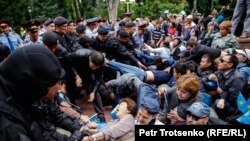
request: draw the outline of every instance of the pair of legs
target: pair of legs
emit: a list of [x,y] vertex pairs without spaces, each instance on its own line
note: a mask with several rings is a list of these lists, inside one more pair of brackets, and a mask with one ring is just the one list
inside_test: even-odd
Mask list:
[[236,29],[244,12],[246,12],[246,16],[244,21],[244,25],[242,33],[242,37],[250,37],[250,1],[248,0],[237,0],[236,6],[234,10],[234,13],[232,19],[232,34],[235,34]]
[[113,61],[109,61],[107,64],[109,69],[117,71],[121,73],[121,74],[130,73],[134,74],[143,82],[153,84],[159,85],[164,83],[168,82],[171,77],[171,76],[168,72],[164,71],[155,70],[149,71],[145,71],[137,67],[132,66],[128,65]]

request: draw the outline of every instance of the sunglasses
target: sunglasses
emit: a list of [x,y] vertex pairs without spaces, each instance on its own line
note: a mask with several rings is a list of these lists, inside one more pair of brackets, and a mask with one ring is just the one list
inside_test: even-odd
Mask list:
[[222,63],[226,62],[227,63],[231,63],[231,62],[226,61],[221,58],[220,59],[221,64]]

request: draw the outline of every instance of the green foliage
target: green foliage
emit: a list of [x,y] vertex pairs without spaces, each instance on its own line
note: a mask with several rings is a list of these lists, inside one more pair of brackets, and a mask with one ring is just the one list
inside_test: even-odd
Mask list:
[[[32,17],[37,19],[41,20],[47,17],[53,18],[59,15],[63,16],[70,19],[76,20],[81,16],[84,18],[89,18],[97,16],[100,12],[102,18],[108,18],[108,12],[106,2],[108,0],[100,0],[101,4],[101,13],[98,9],[97,0],[0,0],[0,7],[1,11],[0,13],[0,17],[8,19],[12,24],[15,30],[19,31],[18,30],[26,21],[30,19],[30,15],[28,11],[28,6],[30,6],[32,11],[31,13]],[[130,4],[129,7],[134,13],[132,17],[134,19],[141,16],[148,16],[154,19],[158,18],[160,15],[164,15],[164,10],[169,9],[169,13],[178,13],[182,10],[185,10],[187,14],[190,14],[193,8],[193,4],[194,0],[136,0],[136,3]],[[199,12],[204,13],[211,13],[211,0],[197,0],[198,4],[197,7]],[[126,11],[127,5],[120,2],[118,10],[118,17],[122,18],[125,11]],[[217,8],[217,10],[220,10],[220,6],[216,3],[214,3],[214,8]],[[236,0],[230,0],[231,2],[236,3]],[[79,8],[75,8],[77,3]],[[144,2],[142,6],[140,2]]]
[[[10,21],[15,31],[19,32],[20,28],[21,27],[32,17],[33,19],[42,20],[46,18],[46,17],[50,17],[53,18],[58,15],[63,15],[65,16],[63,8],[59,8],[60,6],[64,7],[64,0],[8,0],[10,1],[4,0],[0,0],[0,9],[3,9],[0,13],[0,17],[6,19]],[[28,7],[30,7],[31,11],[32,12],[29,12]],[[63,5],[61,5],[59,4],[63,4]]]
[[32,11],[32,18],[34,18],[40,20],[44,20],[44,19],[49,17],[53,19],[54,18],[59,15],[63,15],[64,10],[62,9],[64,8],[59,8],[59,5],[61,0],[33,0],[30,7],[31,7]]
[[28,12],[27,7],[29,0],[22,0],[21,2],[17,0],[10,0],[6,1],[0,0],[0,8],[1,10],[0,15],[1,19],[5,19],[9,20],[13,29],[18,32],[20,27],[25,23],[29,16],[28,17]]
[[[155,1],[149,0],[144,0],[143,6],[137,3],[129,5],[131,6],[130,8],[134,13],[132,17],[133,18],[140,17],[141,12],[142,13],[142,17],[147,16],[152,17],[150,18],[155,19],[157,18],[161,15],[164,15],[164,10],[169,9],[170,11],[170,13],[178,13],[182,10],[186,10],[188,5],[189,4],[185,1],[187,0],[153,0]],[[122,14],[126,9],[126,4],[120,4],[119,11],[119,17],[120,17],[124,16]],[[167,16],[166,14],[165,16]]]

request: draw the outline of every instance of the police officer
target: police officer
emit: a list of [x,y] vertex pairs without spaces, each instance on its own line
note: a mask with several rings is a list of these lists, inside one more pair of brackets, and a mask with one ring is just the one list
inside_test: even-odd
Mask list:
[[129,35],[128,45],[126,46],[129,51],[133,53],[135,53],[136,43],[133,37],[136,29],[135,25],[136,24],[132,22],[128,22],[128,24],[127,22],[125,26],[126,28],[125,29],[126,31]]
[[124,21],[125,23],[129,22],[133,22],[131,21],[131,17],[133,13],[130,11],[125,11],[127,12],[123,13],[124,17],[123,20],[120,21],[119,24],[118,23],[115,27],[116,34],[117,32],[117,31],[121,30],[120,26],[120,22]]
[[33,44],[43,45],[42,38],[43,37],[39,36],[39,32],[40,22],[37,20],[31,19],[33,20],[31,20],[26,23],[25,23],[24,27],[26,28],[28,35],[24,41],[24,45]]
[[56,58],[48,49],[33,44],[19,49],[12,53],[0,66],[0,108],[1,115],[0,126],[0,136],[1,140],[17,141],[22,140],[28,141],[31,140],[37,140],[42,138],[42,133],[38,131],[33,127],[38,124],[32,120],[31,115],[31,111],[30,109],[33,102],[42,98],[46,99],[50,99],[59,88],[58,84],[64,75],[65,73],[63,69],[61,69],[60,65]]
[[76,28],[76,33],[78,37],[81,37],[85,35],[86,31],[86,27],[83,25],[78,25]]
[[80,77],[73,66],[71,64],[68,51],[59,44],[58,45],[59,38],[55,32],[46,32],[43,37],[43,42],[45,46],[51,50],[58,59],[61,65],[65,70],[66,71],[66,75],[64,79],[63,85],[66,85],[67,94],[71,102],[75,104],[76,96],[80,93],[80,89],[82,86],[82,81]]
[[96,22],[100,19],[98,17],[94,17],[94,18],[87,19],[86,22],[86,35],[90,37],[90,38],[94,38],[96,35],[98,28],[98,23]]
[[52,19],[47,19],[49,20],[46,20],[44,24],[45,26],[45,32],[48,32],[56,30],[55,29],[55,25]]
[[54,32],[59,36],[59,43],[69,52],[74,52],[80,48],[81,48],[79,44],[76,42],[78,42],[76,38],[75,37],[73,38],[68,34],[67,33],[67,24],[68,20],[61,16],[56,17],[53,21],[54,22],[56,27]]
[[[122,45],[116,38],[108,36],[108,31],[106,28],[100,27],[98,30],[98,35],[92,46],[95,49],[101,52],[106,53],[106,57],[109,59],[114,59],[120,62],[139,67],[140,65],[139,61],[127,50],[126,46]],[[125,40],[126,39],[128,38],[128,34],[124,31],[123,33],[118,33],[124,35]]]
[[22,46],[23,42],[19,35],[16,33],[12,31],[11,30],[10,26],[10,22],[6,20],[2,19],[1,21],[0,19],[0,29],[2,33],[0,35],[0,45],[5,45],[9,47],[11,52],[15,51],[18,47]]
[[105,62],[105,58],[103,54],[97,51],[95,51],[87,49],[80,49],[70,55],[71,60],[74,66],[79,74],[83,80],[84,87],[86,91],[86,92],[89,96],[89,102],[93,102],[94,108],[97,114],[100,121],[105,121],[103,105],[101,97],[101,95],[104,95],[105,89],[102,88],[103,82],[103,74]]

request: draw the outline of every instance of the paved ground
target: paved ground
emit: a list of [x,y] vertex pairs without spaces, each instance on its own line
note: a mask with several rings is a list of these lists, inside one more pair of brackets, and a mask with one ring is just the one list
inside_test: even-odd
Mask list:
[[[95,114],[95,111],[92,103],[88,102],[88,98],[90,98],[85,94],[83,92],[83,96],[82,98],[77,100],[76,103],[79,107],[81,107],[82,114],[85,115],[91,116],[91,115]],[[105,114],[106,121],[110,121],[111,120],[111,116],[110,113],[112,109],[112,106],[106,106],[105,108],[104,106]]]

